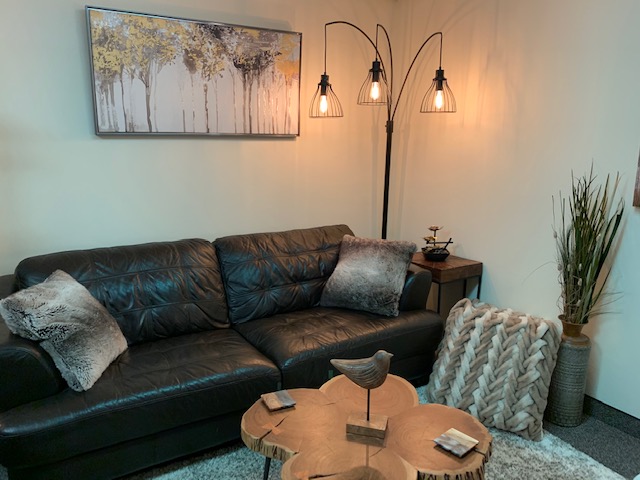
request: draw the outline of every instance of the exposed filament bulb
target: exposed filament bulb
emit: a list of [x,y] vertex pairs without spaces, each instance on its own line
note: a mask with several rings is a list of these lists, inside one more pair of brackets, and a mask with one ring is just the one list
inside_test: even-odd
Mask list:
[[328,109],[328,104],[326,95],[321,95],[320,100],[319,109],[322,114],[326,113]]
[[443,91],[439,89],[439,90],[436,91],[435,101],[434,102],[435,108],[439,110],[442,109],[442,108],[444,104]]
[[379,82],[378,82],[373,81],[372,84],[370,94],[371,99],[375,101],[379,99],[380,95],[380,87]]

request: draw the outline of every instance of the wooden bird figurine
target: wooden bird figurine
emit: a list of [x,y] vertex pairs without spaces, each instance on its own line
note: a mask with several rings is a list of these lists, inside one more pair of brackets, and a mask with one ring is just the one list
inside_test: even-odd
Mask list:
[[368,390],[377,388],[383,384],[389,371],[390,359],[394,355],[383,350],[379,350],[371,357],[360,359],[331,359],[330,362],[336,369],[357,385]]

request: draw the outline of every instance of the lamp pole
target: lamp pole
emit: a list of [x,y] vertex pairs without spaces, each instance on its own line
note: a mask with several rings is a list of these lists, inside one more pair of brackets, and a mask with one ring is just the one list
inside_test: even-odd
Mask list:
[[[375,43],[360,27],[346,21],[333,21],[325,24],[325,71],[318,89],[312,101],[310,112],[310,117],[319,117],[342,116],[342,110],[337,99],[331,90],[326,73],[326,41],[327,27],[331,25],[342,24],[353,28],[362,34],[374,48],[376,55],[370,74],[363,85],[358,103],[362,105],[387,105],[385,166],[381,239],[387,239],[391,161],[392,143],[395,115],[409,76],[420,54],[429,41],[436,36],[440,37],[440,65],[431,86],[422,101],[421,112],[456,112],[455,99],[448,86],[441,67],[442,51],[442,32],[436,32],[430,35],[422,44],[415,54],[405,75],[397,99],[393,100],[393,56],[390,38],[385,27],[379,24],[376,25],[376,39]],[[377,43],[379,30],[383,31],[387,42],[390,73],[388,87],[386,70]],[[327,91],[327,84],[333,97],[330,103],[337,104],[337,109],[335,114],[323,108],[321,101],[327,106],[327,96],[322,100],[322,91]],[[362,93],[367,88],[367,82],[371,82],[371,100],[363,100]],[[385,91],[381,93],[384,101],[379,100],[379,89],[384,85]]]
[[382,226],[381,229],[381,239],[387,239],[387,224],[389,204],[390,175],[391,163],[392,135],[393,137],[393,120],[388,117],[386,124],[386,141],[385,164],[383,199]]

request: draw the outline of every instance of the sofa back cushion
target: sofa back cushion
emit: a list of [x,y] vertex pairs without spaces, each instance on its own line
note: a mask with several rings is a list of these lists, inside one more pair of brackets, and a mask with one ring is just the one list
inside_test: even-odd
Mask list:
[[61,252],[27,258],[19,263],[15,270],[16,288],[23,289],[42,282],[55,270],[65,271],[86,287],[97,300],[104,305],[117,321],[129,345],[142,342],[205,330],[228,327],[227,308],[215,249],[211,242],[201,239],[190,239],[178,241]]
[[238,235],[219,238],[214,242],[218,255],[225,287],[230,319],[231,323],[241,323],[268,316],[312,307],[318,304],[324,285],[336,266],[341,240],[345,234],[354,235],[347,225],[329,226],[294,230],[282,232]]

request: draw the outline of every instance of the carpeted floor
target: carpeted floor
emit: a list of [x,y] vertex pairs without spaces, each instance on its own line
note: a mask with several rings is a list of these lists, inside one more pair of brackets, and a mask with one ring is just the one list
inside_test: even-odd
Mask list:
[[[626,477],[621,476],[546,431],[542,442],[533,442],[525,440],[515,435],[491,429],[494,439],[492,456],[486,467],[486,480],[536,479],[547,480],[583,480],[587,479],[610,480],[622,480]],[[216,449],[204,454],[175,462],[126,477],[126,480],[238,480],[261,479],[264,465],[264,457],[246,448],[240,441],[232,445]],[[280,478],[280,462],[273,460],[269,480],[276,480]],[[7,480],[6,470],[0,467],[0,480]]]
[[[586,415],[581,425],[577,427],[561,427],[556,425],[545,423],[546,430],[578,450],[584,452],[594,459],[617,472],[626,478],[640,480],[640,438],[636,432],[629,432],[629,428],[621,429],[608,423],[597,417]],[[630,417],[627,425],[640,422],[640,420]]]
[[[622,476],[547,431],[542,442],[527,441],[515,435],[491,428],[494,437],[493,454],[487,465],[486,480],[540,479],[557,480],[583,480],[587,479],[610,480],[619,480],[633,476]],[[246,448],[240,441],[230,445],[126,477],[126,480],[194,480],[205,479],[236,480],[261,479],[264,465],[264,457]],[[276,480],[280,478],[280,462],[273,460],[269,480]],[[7,480],[6,470],[0,467],[0,480]],[[418,389],[422,403],[424,401],[424,386]]]
[[[556,437],[547,433],[541,442],[533,442],[525,440],[515,435],[491,429],[494,436],[493,454],[487,465],[486,480],[545,479],[552,480],[619,480],[624,478]],[[264,458],[244,447],[240,442],[232,446],[214,450],[210,453],[127,477],[126,480],[203,480],[212,478],[230,480],[261,479],[264,465]],[[273,460],[269,480],[276,480],[280,478],[280,462]]]

